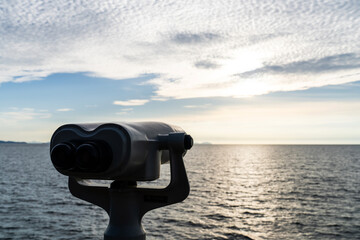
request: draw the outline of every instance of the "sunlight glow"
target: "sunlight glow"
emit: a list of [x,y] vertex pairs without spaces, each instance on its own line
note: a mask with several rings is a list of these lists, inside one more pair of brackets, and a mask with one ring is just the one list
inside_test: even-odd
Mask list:
[[263,63],[264,57],[260,53],[252,49],[248,48],[241,48],[243,49],[235,50],[234,50],[233,54],[232,52],[229,58],[222,62],[223,68],[222,66],[221,71],[224,75],[229,76],[234,75],[259,68],[263,66],[262,61]]

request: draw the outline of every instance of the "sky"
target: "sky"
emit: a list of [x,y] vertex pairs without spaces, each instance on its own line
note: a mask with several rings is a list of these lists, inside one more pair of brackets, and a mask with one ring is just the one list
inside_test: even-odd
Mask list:
[[56,128],[65,123],[140,121],[159,121],[180,126],[194,138],[196,143],[243,144],[360,144],[360,5],[358,0],[316,0],[292,1],[288,0],[170,1],[77,1],[14,0],[0,2],[0,140],[39,142],[48,142]]

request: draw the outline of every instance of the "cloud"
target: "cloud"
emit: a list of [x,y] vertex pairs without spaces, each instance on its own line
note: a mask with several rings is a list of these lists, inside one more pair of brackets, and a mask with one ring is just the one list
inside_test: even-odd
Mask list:
[[117,112],[116,111],[116,115],[127,115],[133,111],[133,108],[123,108],[125,109],[121,109],[121,111]]
[[204,104],[200,105],[185,105],[184,108],[197,109],[204,108],[208,108],[212,105],[210,104]]
[[70,108],[59,108],[61,109],[57,109],[56,111],[61,112],[65,112],[74,111],[74,109]]
[[359,80],[359,61],[360,47],[358,43],[360,32],[353,29],[360,29],[360,5],[355,1],[348,0],[330,3],[326,0],[289,2],[280,0],[276,1],[248,1],[240,3],[235,0],[231,0],[224,4],[220,2],[173,2],[163,1],[149,2],[93,1],[24,1],[5,1],[0,9],[0,83],[9,81],[18,82],[39,80],[53,73],[66,72],[87,72],[95,76],[117,79],[135,78],[147,74],[156,74],[148,83],[154,85],[155,91],[154,99],[207,97],[225,96],[230,97],[246,97],[276,91],[286,91],[333,84],[339,84]]
[[250,44],[257,44],[263,42],[264,42],[281,37],[287,36],[291,34],[287,33],[277,32],[279,33],[267,33],[263,34],[263,33],[253,35],[249,35],[248,40]]
[[36,110],[32,108],[11,108],[10,111],[0,112],[0,120],[1,120],[5,122],[20,121],[27,120],[42,119],[46,119],[51,118],[52,115],[45,110]]
[[113,103],[114,105],[127,106],[138,106],[146,104],[146,103],[150,101],[149,100],[143,99],[131,99],[133,100],[123,101],[114,101]]
[[204,61],[199,61],[195,62],[194,66],[197,68],[204,69],[215,69],[220,67],[219,65],[213,62],[206,60],[202,60]]
[[204,44],[210,42],[215,41],[220,39],[220,36],[217,34],[207,32],[203,33],[178,33],[174,35],[171,39],[174,43],[181,44]]
[[261,68],[239,74],[241,76],[247,77],[259,74],[294,74],[305,73],[314,74],[328,72],[356,69],[360,70],[360,59],[359,55],[352,53],[347,54],[342,54],[330,56],[318,59],[312,59],[305,61],[299,61],[286,64],[282,65],[267,65]]

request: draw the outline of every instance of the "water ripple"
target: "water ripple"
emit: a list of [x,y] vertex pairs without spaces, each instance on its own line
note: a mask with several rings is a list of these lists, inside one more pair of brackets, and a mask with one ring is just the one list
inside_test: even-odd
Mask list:
[[[185,162],[191,184],[191,195],[182,203],[155,210],[145,215],[142,223],[148,234],[148,239],[304,239],[360,239],[360,172],[359,160],[360,146],[196,146],[187,154]],[[68,235],[75,239],[101,239],[108,223],[108,216],[102,209],[72,197],[67,188],[67,179],[54,170],[49,159],[47,145],[0,145],[0,223],[0,239],[68,239]],[[165,185],[169,182],[169,165],[164,165],[161,171],[162,178],[154,184]]]

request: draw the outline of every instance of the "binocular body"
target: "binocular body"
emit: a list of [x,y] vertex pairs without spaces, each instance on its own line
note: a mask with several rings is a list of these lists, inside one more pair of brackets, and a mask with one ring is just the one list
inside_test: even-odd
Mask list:
[[160,170],[160,164],[165,163],[169,161],[169,150],[163,147],[161,141],[161,136],[166,134],[184,132],[181,128],[163,123],[155,122],[139,122],[135,123],[108,123],[86,124],[69,124],[59,127],[54,133],[51,139],[50,146],[51,159],[53,164],[58,171],[64,175],[86,179],[122,180],[123,181],[150,181],[159,178]]

